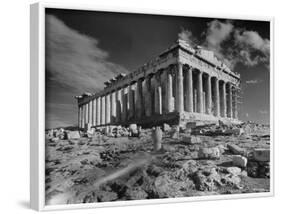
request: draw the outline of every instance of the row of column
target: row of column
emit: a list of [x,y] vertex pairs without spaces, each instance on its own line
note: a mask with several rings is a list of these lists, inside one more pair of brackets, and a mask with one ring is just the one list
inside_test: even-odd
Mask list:
[[237,118],[237,92],[232,85],[209,75],[203,72],[181,64],[174,65],[165,70],[161,70],[154,74],[151,74],[119,89],[103,96],[98,97],[79,107],[79,127],[84,128],[86,123],[95,126],[110,124],[115,124],[140,119],[145,116],[159,115],[174,112],[195,112],[203,114],[211,114],[218,117],[222,117]]
[[[184,111],[201,113],[212,115],[219,117],[238,118],[237,99],[238,94],[237,91],[238,91],[231,83],[220,80],[216,77],[212,77],[207,73],[192,68],[187,66],[187,69],[183,69],[183,65],[179,65],[177,75],[178,84],[177,91],[178,98],[177,99],[177,111],[180,112]],[[184,83],[185,87],[182,87]],[[194,82],[196,84],[194,87]]]

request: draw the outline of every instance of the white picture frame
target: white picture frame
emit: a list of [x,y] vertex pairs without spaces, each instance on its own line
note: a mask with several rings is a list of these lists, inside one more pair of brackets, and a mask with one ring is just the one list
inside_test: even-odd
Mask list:
[[220,195],[193,197],[146,200],[108,202],[81,204],[59,205],[45,205],[45,179],[44,175],[45,169],[45,8],[52,8],[71,9],[84,10],[122,12],[169,15],[173,15],[203,17],[208,17],[208,14],[186,14],[176,11],[166,11],[152,10],[144,11],[136,8],[128,10],[123,8],[104,8],[87,5],[71,4],[37,3],[31,5],[30,12],[30,63],[31,73],[30,78],[31,85],[30,96],[31,100],[30,117],[31,130],[30,153],[30,199],[32,208],[39,211],[52,210],[61,210],[83,208],[93,208],[119,206],[128,206],[144,204],[171,203],[177,203],[193,201],[218,200],[223,200],[252,197],[269,197],[274,195],[274,145],[273,132],[274,128],[273,119],[274,118],[273,111],[274,94],[273,89],[273,78],[274,73],[273,60],[274,52],[273,39],[274,19],[271,17],[223,17],[217,14],[216,18],[246,19],[249,20],[261,20],[270,22],[270,98],[270,124],[271,130],[270,137],[270,170],[270,192],[262,193],[250,193],[230,195]]

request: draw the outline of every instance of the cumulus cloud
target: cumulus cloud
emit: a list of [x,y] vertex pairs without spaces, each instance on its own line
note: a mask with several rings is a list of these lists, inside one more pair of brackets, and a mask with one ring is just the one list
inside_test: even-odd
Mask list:
[[[222,22],[224,21],[214,20],[207,24],[207,28],[202,34],[203,38],[201,43],[199,44],[205,48],[214,52],[217,58],[223,61],[232,69],[239,63],[248,66],[254,66],[260,63],[264,64],[266,68],[269,68],[270,42],[269,40],[261,37],[258,32],[254,31],[249,31],[235,27],[232,22],[228,21]],[[183,29],[179,35],[188,42],[193,41],[197,41],[192,37],[192,32],[187,29]]]
[[248,46],[256,50],[258,50],[265,54],[269,55],[270,49],[270,42],[268,39],[264,39],[257,33],[259,32],[252,31],[248,31],[236,30],[235,33],[235,38],[237,42],[238,43],[242,45]]
[[80,94],[86,91],[90,92],[94,92],[103,88],[103,84],[105,81],[119,73],[129,73],[126,69],[121,66],[111,62],[108,60],[109,56],[108,52],[105,51],[98,47],[98,40],[92,37],[83,34],[69,27],[63,22],[54,16],[52,15],[47,15],[46,18],[46,98],[46,127],[49,128],[72,125],[77,123],[77,104],[74,95]]
[[236,29],[234,33],[234,40],[239,51],[239,55],[238,56],[237,61],[242,63],[248,66],[253,66],[262,63],[269,65],[270,47],[270,42],[268,39],[264,39],[260,36],[258,32],[252,31],[244,31],[240,29]]
[[81,93],[85,91],[94,91],[103,87],[103,82],[117,74],[122,72],[127,74],[127,70],[118,65],[108,61],[109,54],[98,47],[98,40],[92,37],[80,33],[69,27],[56,17],[51,15],[46,15],[46,69],[49,81],[55,82],[63,87],[68,88],[78,93]]
[[204,46],[211,50],[218,51],[220,54],[221,50],[221,46],[222,42],[223,42],[230,37],[230,33],[231,33],[233,29],[233,25],[229,22],[226,22],[224,23],[217,20],[214,20],[208,23],[208,27],[206,33],[206,37],[205,41]]

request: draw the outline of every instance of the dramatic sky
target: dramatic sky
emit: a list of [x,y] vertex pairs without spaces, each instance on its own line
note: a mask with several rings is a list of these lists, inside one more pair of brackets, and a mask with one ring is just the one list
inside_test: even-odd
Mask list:
[[223,59],[225,63],[235,71],[241,74],[242,86],[242,94],[239,116],[241,120],[249,120],[269,124],[269,95],[270,91],[269,80],[270,27],[269,22],[218,19],[212,18],[183,17],[127,14],[53,9],[47,9],[46,14],[46,128],[53,128],[63,126],[77,125],[77,102],[73,97],[86,91],[91,92],[102,90],[103,82],[121,72],[126,73],[131,72],[170,46],[179,38],[184,39],[194,46],[199,45],[209,50],[214,51],[217,57]]

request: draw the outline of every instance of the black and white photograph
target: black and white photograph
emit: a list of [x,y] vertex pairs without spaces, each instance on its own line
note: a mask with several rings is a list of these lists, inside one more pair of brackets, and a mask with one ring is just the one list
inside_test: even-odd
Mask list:
[[271,29],[270,21],[245,19],[235,19],[210,17],[149,14],[54,8],[45,8],[45,15],[45,163],[44,188],[46,205],[58,205],[143,200],[221,196],[266,193],[271,192],[271,139],[270,77]]

